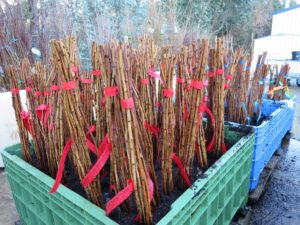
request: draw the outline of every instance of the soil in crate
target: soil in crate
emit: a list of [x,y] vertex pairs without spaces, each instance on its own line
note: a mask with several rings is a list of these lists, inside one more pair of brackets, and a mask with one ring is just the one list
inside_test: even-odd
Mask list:
[[252,119],[250,123],[250,125],[255,126],[259,126],[264,122],[262,121],[270,120],[270,116],[262,116],[258,119],[260,120],[257,120],[257,117],[254,112],[254,117]]
[[[159,222],[170,210],[172,204],[176,199],[182,195],[185,190],[182,190],[177,187],[177,179],[178,170],[175,164],[173,165],[174,189],[172,193],[168,195],[164,194],[162,188],[162,175],[161,166],[156,162],[155,168],[157,177],[160,197],[160,201],[158,205],[152,211],[153,215],[153,219],[154,223]],[[135,224],[141,224],[137,219],[137,208],[134,199],[134,194],[129,199],[130,208],[130,212],[126,212],[119,207],[112,212],[109,217],[116,222],[122,225]],[[65,165],[65,171],[64,176],[65,178],[62,183],[67,187],[78,194],[87,199],[87,197],[83,188],[80,183],[80,180],[73,168],[71,160],[67,159]],[[101,184],[103,196],[107,203],[114,195],[110,190],[110,177],[108,172],[109,170],[109,161],[105,164],[105,168],[101,172]],[[193,166],[193,170],[190,179],[192,184],[198,179],[205,178],[204,170],[199,168],[199,164],[196,157],[195,157]],[[208,156],[208,160],[210,165],[215,166],[211,165],[217,160],[211,156]],[[225,140],[225,142],[227,149],[231,148],[233,144]],[[33,164],[36,168],[37,162],[35,154],[32,155],[33,160]],[[97,158],[93,155],[91,155],[92,160],[95,164]],[[189,188],[195,188],[193,185]]]

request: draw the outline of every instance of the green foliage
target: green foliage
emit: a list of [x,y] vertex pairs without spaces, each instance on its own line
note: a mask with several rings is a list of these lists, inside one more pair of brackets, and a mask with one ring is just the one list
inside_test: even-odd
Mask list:
[[[189,33],[197,33],[201,36],[202,35],[210,34],[211,39],[215,36],[225,35],[229,33],[234,37],[234,45],[238,45],[247,46],[251,45],[252,39],[252,35],[256,38],[268,35],[270,34],[272,18],[272,12],[283,9],[284,7],[283,1],[279,0],[221,0],[201,1],[177,0],[177,20],[181,27],[188,27]],[[295,0],[290,2],[290,6],[294,6],[298,3]]]

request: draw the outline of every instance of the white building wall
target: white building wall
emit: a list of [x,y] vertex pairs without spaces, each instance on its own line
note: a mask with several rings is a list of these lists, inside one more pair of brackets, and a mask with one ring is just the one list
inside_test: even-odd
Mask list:
[[275,12],[272,19],[272,28],[271,35],[284,34],[291,34],[300,35],[300,8],[298,5],[297,8],[291,9],[292,10],[286,9],[286,11],[277,13]]
[[254,48],[252,66],[253,71],[259,54],[261,54],[265,51],[267,51],[267,62],[282,60],[287,60],[292,58],[291,51],[300,51],[300,5],[287,9],[282,10],[273,14],[271,35],[261,38],[254,40]]
[[[0,101],[1,105],[6,107],[1,107],[0,114],[1,118],[0,125],[0,152],[4,150],[5,148],[18,143],[20,142],[19,136],[18,129],[15,117],[15,113],[12,104],[12,99],[11,92],[6,92],[4,93],[0,93]],[[25,90],[21,90],[20,93],[23,109],[26,110],[26,95]],[[1,153],[0,154],[0,167],[1,169],[4,165],[2,160]]]
[[252,67],[251,71],[255,69],[255,65],[257,61],[258,55],[264,53],[262,52],[267,51],[267,61],[272,62],[270,61],[277,60],[287,60],[292,58],[292,56],[291,52],[294,51],[300,51],[300,35],[276,35],[272,36],[269,36],[257,39],[254,40],[253,59],[252,63]]

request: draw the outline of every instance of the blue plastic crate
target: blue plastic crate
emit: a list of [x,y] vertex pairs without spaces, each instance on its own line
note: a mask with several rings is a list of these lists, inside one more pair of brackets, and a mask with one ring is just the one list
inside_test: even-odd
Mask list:
[[280,146],[282,140],[286,133],[292,129],[293,117],[294,119],[295,103],[292,101],[287,100],[281,101],[276,101],[264,99],[262,106],[262,116],[268,117],[258,126],[251,126],[254,128],[255,134],[254,150],[253,155],[251,177],[250,187],[250,191],[254,190],[257,187],[260,175],[264,168],[271,158],[274,153]]
[[[295,102],[287,100],[282,101],[264,100],[262,107],[262,115],[269,118],[260,125],[256,127],[254,125],[255,130],[265,131],[264,135],[262,132],[255,134],[258,139],[254,147],[254,156],[258,157],[254,157],[252,163],[252,167],[250,187],[250,191],[254,190],[257,186],[259,181],[260,174],[271,158],[274,153],[280,146],[282,140],[286,133],[291,130],[294,116],[295,106]],[[266,126],[269,129],[265,129]],[[261,142],[264,145],[260,145]],[[265,141],[260,140],[264,139]]]
[[[283,102],[287,103],[288,107],[287,108],[288,112],[287,113],[287,118],[284,118],[284,121],[286,121],[288,128],[287,128],[290,132],[292,129],[293,123],[295,111],[296,103],[294,100],[284,100]],[[296,96],[295,97],[296,99]]]

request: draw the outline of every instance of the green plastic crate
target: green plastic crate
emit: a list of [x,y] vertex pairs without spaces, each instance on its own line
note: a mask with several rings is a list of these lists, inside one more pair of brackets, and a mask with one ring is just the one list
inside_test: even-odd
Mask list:
[[[200,178],[173,203],[170,210],[158,223],[159,225],[174,224],[186,225],[199,224],[207,225],[212,224],[229,224],[237,210],[246,204],[248,196],[254,138],[253,132],[246,128],[230,127],[226,126],[226,139],[235,144],[217,161],[205,172],[205,175]],[[5,167],[22,225],[108,225],[117,224],[109,218],[105,216],[105,211],[93,204],[74,192],[62,185],[61,184],[56,194],[49,194],[49,191],[53,184],[54,180],[50,177],[24,161],[21,157],[20,145],[15,145],[5,149],[2,153]]]

